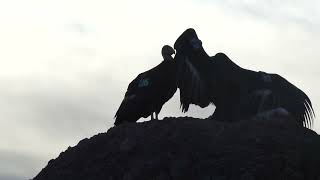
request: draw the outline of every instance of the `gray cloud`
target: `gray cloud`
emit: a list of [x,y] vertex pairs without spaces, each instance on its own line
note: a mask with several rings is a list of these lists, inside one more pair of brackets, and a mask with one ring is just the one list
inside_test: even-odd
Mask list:
[[[112,117],[113,103],[109,97],[119,97],[121,95],[109,88],[107,84],[112,84],[110,79],[101,82],[97,81],[89,82],[84,81],[77,84],[67,83],[62,81],[60,82],[42,83],[46,80],[38,79],[40,80],[31,80],[26,84],[25,82],[21,81],[10,82],[10,85],[3,83],[0,91],[3,96],[3,100],[0,104],[3,107],[1,111],[10,109],[10,112],[2,112],[5,114],[13,115],[18,119],[26,119],[21,123],[26,126],[31,126],[45,134],[47,134],[58,139],[86,131],[88,126],[97,128],[102,126],[104,122],[104,126],[106,129],[106,119]],[[74,127],[75,120],[77,124],[77,128]]]
[[9,151],[0,151],[0,170],[1,168],[0,175],[0,180],[15,180],[30,179],[37,174],[35,174],[35,169],[40,170],[44,164],[44,157],[39,157],[28,154]]
[[4,175],[0,175],[0,180],[18,180],[26,179],[28,178],[24,177],[17,176],[13,174],[8,174],[6,175],[5,173]]
[[[2,116],[2,129],[0,133],[3,139],[0,148],[0,167],[1,171],[0,176],[6,179],[21,179],[20,177],[32,176],[39,172],[48,160],[56,157],[60,152],[65,150],[69,146],[73,146],[86,137],[90,137],[99,132],[104,132],[114,123],[112,118],[116,107],[114,97],[119,97],[119,101],[122,95],[116,90],[109,87],[116,83],[105,74],[100,77],[92,77],[92,79],[81,81],[77,83],[69,83],[64,80],[53,81],[47,84],[45,78],[38,78],[25,80],[13,79],[6,81],[0,81],[0,91],[2,99],[0,103],[0,113]],[[19,149],[19,153],[8,151],[1,151],[2,146],[12,149]],[[41,158],[30,155],[39,152]]]

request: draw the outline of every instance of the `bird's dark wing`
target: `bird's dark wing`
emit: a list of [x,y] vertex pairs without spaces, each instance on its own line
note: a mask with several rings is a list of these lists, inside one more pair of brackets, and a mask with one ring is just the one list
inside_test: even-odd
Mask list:
[[314,110],[313,109],[312,104],[308,96],[301,90],[289,82],[284,78],[279,75],[275,74],[271,74],[272,79],[271,88],[273,92],[276,96],[277,100],[280,104],[279,105],[288,110],[298,121],[300,123],[307,127],[311,127],[313,123],[313,119],[315,118]]
[[137,121],[140,117],[146,117],[150,115],[147,109],[146,104],[147,99],[140,95],[128,95],[130,96],[125,96],[125,97],[121,103],[121,104],[115,115],[115,125],[121,124],[122,123],[126,121],[129,122],[133,122]]
[[145,117],[149,116],[148,109],[146,106],[148,104],[150,93],[150,80],[145,76],[146,72],[140,74],[129,84],[123,100],[121,103],[119,108],[116,113],[114,117],[116,120],[115,119],[115,124],[119,124],[123,122],[124,121],[128,121],[132,122],[136,121],[141,117]]
[[140,74],[131,82],[130,83],[128,86],[127,90],[125,94],[125,96],[129,96],[135,94],[138,88],[139,88],[139,84],[144,77],[144,74],[146,73],[142,73]]
[[188,111],[189,105],[192,104],[199,105],[200,107],[204,107],[209,106],[210,102],[207,85],[206,84],[201,74],[200,73],[190,61],[187,57],[183,57],[185,58],[176,58],[178,65],[178,71],[177,75],[178,81],[178,87],[180,90],[180,100],[182,111],[184,112]]

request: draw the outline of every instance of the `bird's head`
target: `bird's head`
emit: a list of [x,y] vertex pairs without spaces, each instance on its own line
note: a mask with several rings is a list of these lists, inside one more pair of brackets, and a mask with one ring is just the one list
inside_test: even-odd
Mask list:
[[175,50],[170,46],[168,45],[164,45],[161,52],[164,59],[165,60],[173,60],[173,59],[172,55],[175,54]]
[[191,53],[195,53],[203,51],[202,42],[198,37],[194,29],[190,28],[186,30],[179,36],[174,45],[174,49],[178,50],[177,51],[177,53],[182,53],[186,55],[190,55]]

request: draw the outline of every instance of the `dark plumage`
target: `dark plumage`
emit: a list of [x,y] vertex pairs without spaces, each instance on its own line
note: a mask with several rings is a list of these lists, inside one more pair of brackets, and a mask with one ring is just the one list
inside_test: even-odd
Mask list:
[[124,122],[136,122],[139,118],[143,117],[145,118],[151,115],[151,119],[153,119],[153,112],[157,116],[154,118],[158,119],[158,115],[163,105],[173,96],[177,89],[176,74],[176,66],[172,56],[175,52],[173,48],[167,45],[162,48],[162,55],[164,60],[160,64],[153,68],[149,70],[138,75],[129,85],[123,101],[122,102],[115,116],[115,125],[118,125]]
[[229,59],[225,54],[219,53],[212,57],[209,56],[202,47],[202,42],[198,38],[194,29],[187,29],[176,41],[174,47],[177,52],[175,59],[178,64],[178,87],[180,90],[180,98],[182,111],[187,111],[190,104],[195,104],[204,107],[212,103],[217,107],[212,118],[224,121],[232,121],[254,115],[261,111],[268,110],[279,107],[286,109],[301,124],[310,127],[314,116],[312,105],[310,100],[306,94],[298,88],[279,75],[253,71],[242,68]]

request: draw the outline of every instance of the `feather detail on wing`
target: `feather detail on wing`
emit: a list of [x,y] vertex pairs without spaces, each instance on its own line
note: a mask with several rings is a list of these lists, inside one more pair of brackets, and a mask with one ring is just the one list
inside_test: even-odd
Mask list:
[[198,105],[203,108],[204,107],[208,106],[210,104],[210,100],[207,86],[203,79],[203,78],[199,72],[189,60],[187,56],[183,58],[177,58],[178,64],[178,87],[180,90],[180,100],[182,111],[184,112],[188,111],[189,105],[192,104]]
[[299,123],[303,124],[306,127],[311,128],[313,123],[313,119],[315,118],[315,114],[313,109],[312,104],[309,98],[305,93],[295,86],[282,77],[276,74],[272,74],[272,78],[273,84],[272,91],[276,94],[281,106],[286,109],[297,119]]

